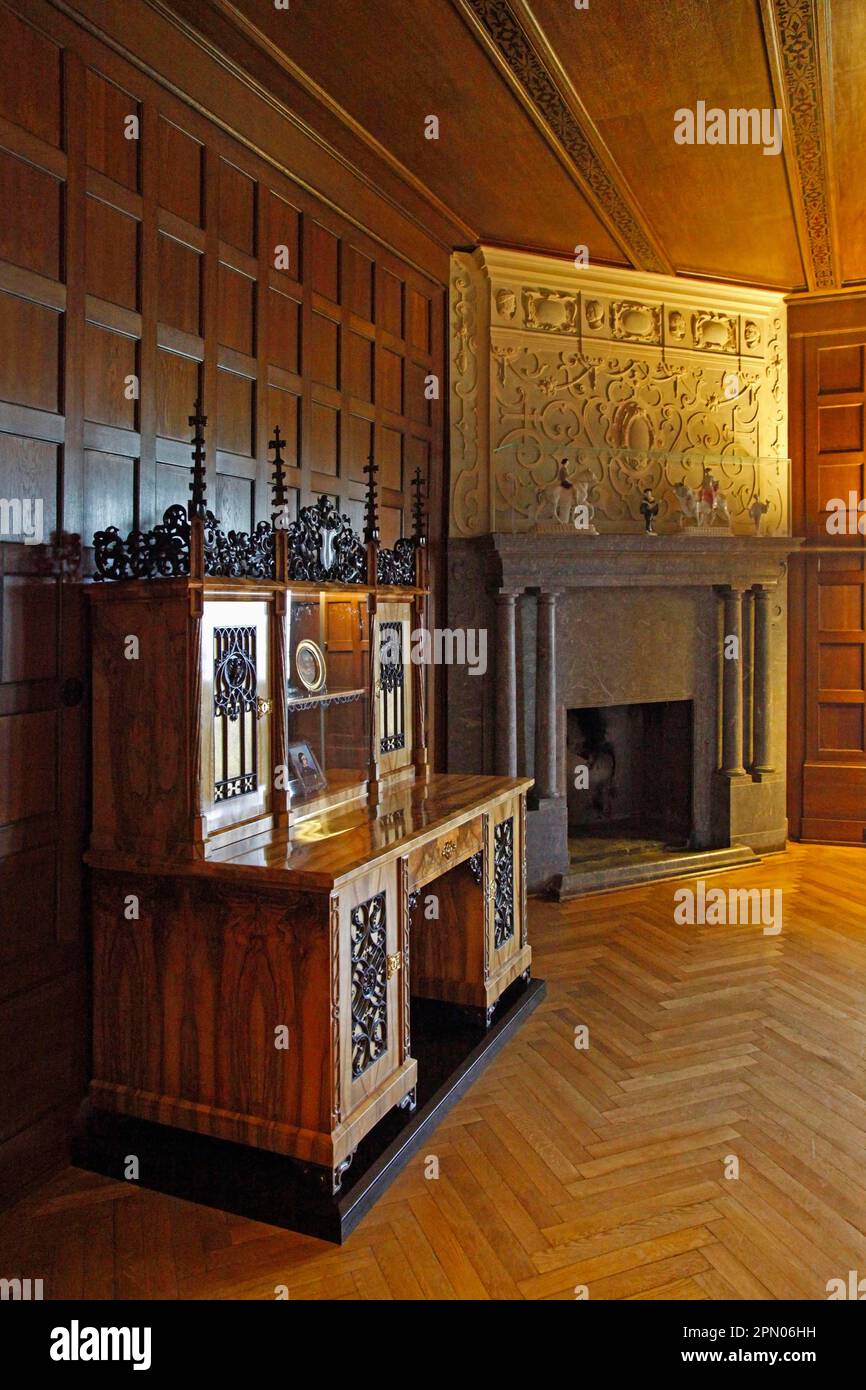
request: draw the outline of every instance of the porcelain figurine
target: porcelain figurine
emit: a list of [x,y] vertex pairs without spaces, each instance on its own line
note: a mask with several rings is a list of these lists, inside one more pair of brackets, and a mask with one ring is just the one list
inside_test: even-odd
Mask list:
[[762,500],[756,496],[749,509],[749,514],[754,524],[756,535],[760,535],[762,519],[769,509],[769,502]]
[[660,509],[660,505],[650,488],[644,488],[639,510],[644,519],[645,527],[645,534],[655,536],[654,521]]

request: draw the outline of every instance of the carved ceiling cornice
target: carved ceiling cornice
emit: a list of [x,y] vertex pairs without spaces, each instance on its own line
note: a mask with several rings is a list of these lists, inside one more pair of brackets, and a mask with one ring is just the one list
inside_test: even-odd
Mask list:
[[832,118],[832,92],[830,78],[829,19],[825,0],[760,0],[766,45],[777,100],[783,113],[785,155],[792,192],[799,242],[810,290],[827,290],[840,286],[840,265],[834,211],[831,130]]
[[629,260],[639,269],[669,274],[673,268],[652,233],[597,130],[579,100],[527,6],[519,4],[520,15],[506,0],[453,0],[456,7],[465,17],[504,73],[529,112]]

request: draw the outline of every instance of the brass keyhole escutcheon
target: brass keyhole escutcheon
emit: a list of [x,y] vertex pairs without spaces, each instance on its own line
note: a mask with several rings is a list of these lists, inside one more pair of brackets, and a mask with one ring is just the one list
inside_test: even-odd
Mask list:
[[257,719],[261,719],[271,713],[272,707],[272,701],[261,697],[257,697],[255,711]]

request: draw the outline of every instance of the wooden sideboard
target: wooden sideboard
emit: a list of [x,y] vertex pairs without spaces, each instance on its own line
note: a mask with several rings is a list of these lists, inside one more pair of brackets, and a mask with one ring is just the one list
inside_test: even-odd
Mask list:
[[432,775],[428,766],[424,660],[426,555],[420,475],[415,479],[415,534],[385,551],[378,546],[376,467],[370,460],[363,542],[327,496],[283,525],[286,496],[279,431],[274,431],[274,515],[251,535],[225,534],[205,505],[204,418],[196,412],[190,508],[170,508],[160,528],[123,538],[112,528],[94,537],[100,582],[90,586],[93,657],[93,824],[87,860],[93,872],[94,1052],[91,1098],[96,1108],[285,1154],[307,1165],[334,1194],[360,1140],[396,1105],[414,1110],[420,1060],[412,1048],[411,996],[474,1012],[486,1029],[503,993],[531,968],[526,926],[525,779]]

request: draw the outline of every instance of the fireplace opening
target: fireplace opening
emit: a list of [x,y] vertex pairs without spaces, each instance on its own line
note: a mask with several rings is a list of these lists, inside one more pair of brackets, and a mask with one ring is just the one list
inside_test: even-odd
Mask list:
[[652,856],[687,847],[692,829],[692,701],[670,701],[568,710],[567,717],[568,795],[568,827],[571,861],[615,854]]

